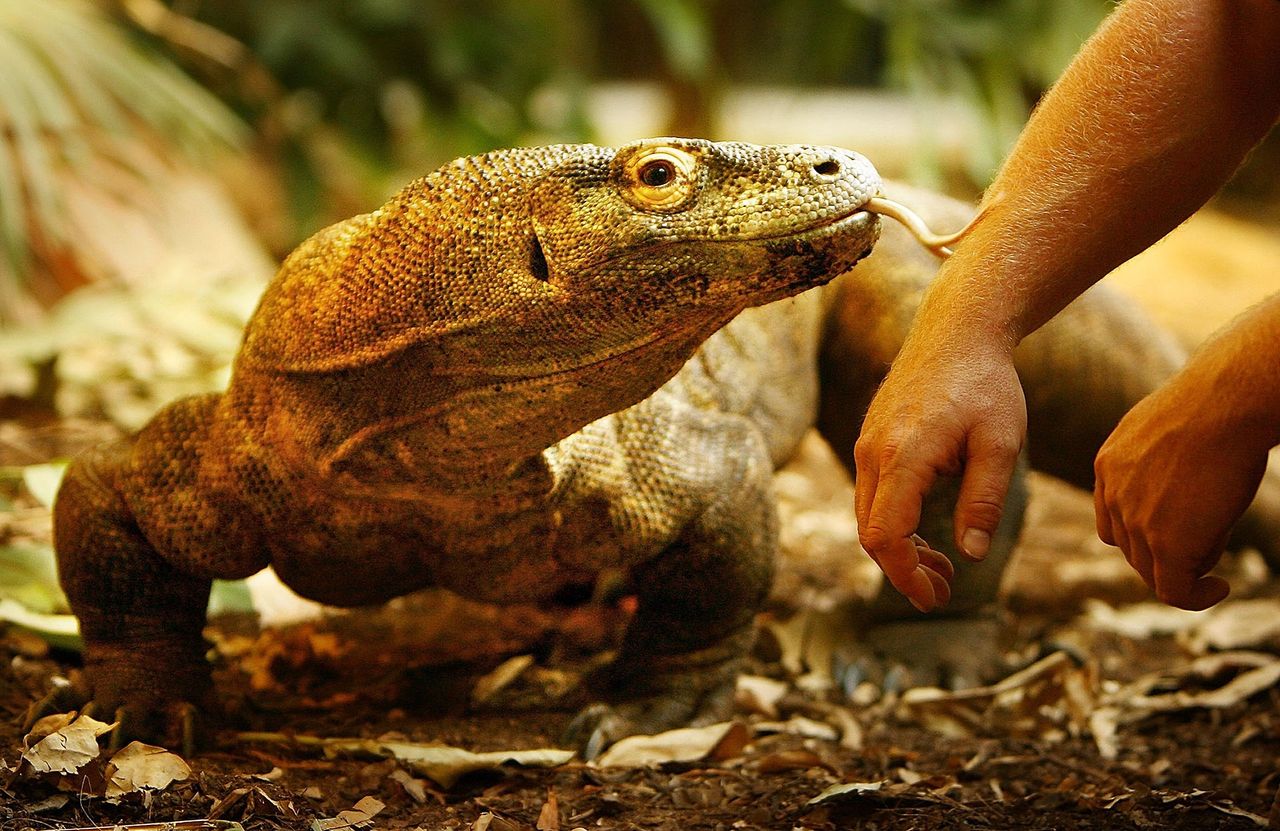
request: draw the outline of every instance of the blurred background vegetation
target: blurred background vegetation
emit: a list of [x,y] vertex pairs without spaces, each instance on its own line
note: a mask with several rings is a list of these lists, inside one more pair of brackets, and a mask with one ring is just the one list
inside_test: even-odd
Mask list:
[[845,144],[865,152],[883,171],[972,196],[986,183],[1037,99],[1112,5],[1107,0],[807,0],[189,0],[0,0],[0,417],[30,410],[103,417],[134,428],[165,400],[222,383],[244,319],[279,257],[322,225],[376,206],[399,186],[454,156],[517,144],[577,141],[612,143],[654,134]]

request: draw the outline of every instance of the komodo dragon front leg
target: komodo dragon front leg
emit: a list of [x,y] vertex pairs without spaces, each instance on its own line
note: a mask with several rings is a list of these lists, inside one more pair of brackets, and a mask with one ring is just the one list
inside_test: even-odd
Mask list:
[[[779,529],[770,485],[774,466],[760,427],[742,415],[692,406],[676,391],[677,383],[610,419],[612,430],[588,430],[558,448],[558,467],[562,476],[570,465],[581,470],[568,476],[575,492],[565,496],[567,504],[609,504],[609,523],[634,538],[647,537],[656,555],[632,554],[639,562],[630,569],[630,581],[639,603],[616,659],[587,683],[597,703],[583,710],[567,730],[566,740],[583,748],[589,758],[618,738],[638,733],[655,733],[676,726],[709,724],[731,717],[736,676],[753,637],[753,617],[771,586]],[[617,487],[619,467],[626,469],[625,487]],[[579,548],[574,556],[590,556]]]
[[213,578],[245,578],[267,563],[263,535],[255,517],[245,513],[202,473],[201,458],[217,468],[218,441],[206,437],[219,397],[210,395],[184,399],[165,407],[139,435],[93,449],[72,461],[59,492],[54,527],[61,579],[85,642],[85,668],[94,681],[91,701],[84,701],[85,690],[61,687],[33,708],[33,716],[52,708],[83,708],[86,713],[120,725],[110,738],[113,746],[142,734],[191,752],[196,741],[197,714],[217,711],[202,632]]

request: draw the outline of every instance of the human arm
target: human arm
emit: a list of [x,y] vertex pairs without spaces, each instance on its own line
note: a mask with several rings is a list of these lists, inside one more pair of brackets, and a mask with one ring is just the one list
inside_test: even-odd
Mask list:
[[1215,192],[1280,114],[1280,4],[1273,0],[1127,0],[1102,26],[1040,105],[989,191],[985,214],[949,260],[925,298],[908,339],[868,413],[857,446],[856,506],[862,543],[896,587],[921,608],[933,608],[942,574],[922,561],[912,537],[924,495],[938,475],[964,472],[954,528],[957,544],[971,558],[982,558],[998,521],[1013,465],[1025,432],[1025,405],[1012,361],[1012,348],[1097,279],[1168,232]]
[[1178,375],[1133,408],[1100,450],[1095,465],[1097,483],[1094,496],[1098,533],[1104,542],[1122,547],[1129,563],[1165,603],[1190,609],[1204,609],[1225,598],[1229,588],[1221,578],[1206,575],[1219,560],[1229,532],[1251,501],[1265,469],[1269,450],[1280,442],[1280,297],[1279,293],[1255,306],[1200,348]]

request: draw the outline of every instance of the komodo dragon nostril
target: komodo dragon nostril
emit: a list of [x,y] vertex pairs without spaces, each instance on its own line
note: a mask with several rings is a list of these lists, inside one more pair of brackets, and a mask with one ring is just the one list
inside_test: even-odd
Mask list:
[[816,163],[813,166],[814,172],[823,177],[831,177],[840,173],[841,167],[839,161],[832,159],[827,159]]

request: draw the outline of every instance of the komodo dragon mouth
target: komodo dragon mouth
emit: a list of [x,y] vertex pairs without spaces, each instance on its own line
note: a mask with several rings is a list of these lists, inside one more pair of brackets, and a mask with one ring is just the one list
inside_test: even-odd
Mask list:
[[843,232],[851,225],[868,221],[870,214],[880,212],[869,210],[869,201],[845,214],[829,217],[801,230],[790,230],[771,235],[756,237],[754,241],[790,240],[801,241],[808,241]]

